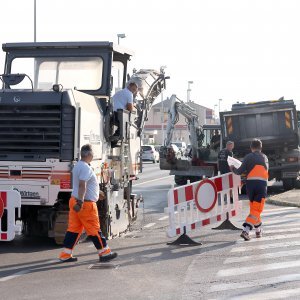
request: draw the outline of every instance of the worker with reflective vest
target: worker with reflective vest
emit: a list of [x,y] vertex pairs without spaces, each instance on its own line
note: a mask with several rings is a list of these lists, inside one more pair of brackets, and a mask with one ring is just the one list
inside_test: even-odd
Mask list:
[[80,237],[81,234],[85,228],[87,234],[91,239],[98,252],[100,262],[105,262],[117,257],[117,253],[112,252],[107,243],[100,229],[99,217],[96,202],[105,198],[104,193],[100,191],[96,175],[89,164],[93,159],[93,152],[91,144],[88,144],[81,147],[81,160],[77,162],[72,172],[73,191],[69,203],[69,222],[64,241],[64,248],[59,257],[60,261],[65,262],[70,262],[77,261],[77,258],[72,255],[73,250]]
[[262,236],[261,219],[261,214],[263,210],[267,193],[268,171],[269,164],[267,156],[261,152],[262,148],[262,142],[258,139],[254,139],[251,143],[250,148],[252,152],[246,155],[241,166],[237,169],[232,166],[232,171],[236,174],[240,175],[244,173],[248,174],[247,175],[246,184],[247,193],[250,201],[250,212],[245,221],[243,225],[243,230],[240,236],[246,241],[250,240],[250,232],[254,227],[256,230],[256,237],[259,238]]

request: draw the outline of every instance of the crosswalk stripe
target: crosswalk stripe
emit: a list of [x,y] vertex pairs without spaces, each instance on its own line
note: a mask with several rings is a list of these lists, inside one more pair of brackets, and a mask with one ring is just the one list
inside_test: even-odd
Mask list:
[[[297,233],[293,234],[277,235],[265,236],[262,238],[258,239],[254,238],[249,241],[247,241],[247,244],[252,243],[257,243],[276,240],[281,239],[297,238],[300,237],[300,233]],[[236,244],[241,244],[246,242],[242,240],[240,240],[236,242],[238,243]]]
[[274,277],[266,278],[264,278],[263,282],[261,278],[252,280],[251,281],[233,282],[217,284],[211,286],[209,290],[210,293],[229,290],[241,289],[255,287],[262,285],[276,284],[284,282],[290,282],[299,281],[300,279],[300,274],[298,273],[292,273],[294,274],[283,275]]
[[264,209],[263,211],[264,213],[268,212],[281,211],[288,211],[293,210],[297,210],[300,208],[294,207],[281,207],[283,208],[278,208]]
[[293,215],[293,216],[299,214],[299,211],[279,211],[275,212],[269,212],[267,213],[263,212],[261,216],[263,217],[261,218],[265,218],[269,216],[274,217],[276,215],[278,215],[278,218],[281,218],[283,216],[285,217]]
[[263,235],[267,234],[268,236],[271,233],[283,233],[287,232],[285,233],[295,232],[299,232],[299,229],[295,227],[289,228],[284,228],[286,229],[282,228],[273,229],[265,228],[264,226],[263,231]]
[[258,260],[265,259],[270,259],[280,257],[278,258],[283,257],[296,256],[300,255],[300,249],[295,249],[297,250],[282,251],[270,253],[259,254],[255,255],[251,255],[239,257],[233,257],[227,258],[224,262],[224,264],[228,264],[232,263],[243,262]]
[[281,224],[267,225],[263,224],[263,227],[267,229],[270,228],[277,228],[275,227],[281,228],[292,227],[296,229],[298,229],[300,227],[300,223],[290,223],[288,224]]
[[300,288],[295,288],[297,289],[290,288],[292,289],[278,289],[277,291],[265,292],[257,293],[253,293],[241,296],[233,297],[229,299],[233,300],[262,300],[281,299],[288,299],[288,298],[293,296],[300,295]]
[[[263,250],[268,249],[285,247],[298,246],[300,245],[300,241],[286,241],[288,242],[272,243],[271,243],[263,245],[259,245],[242,247],[233,248],[231,251],[232,252],[240,252],[256,250]],[[243,243],[247,243],[249,242],[245,242]]]
[[298,267],[300,266],[300,259],[295,261],[281,262],[277,263],[265,264],[261,264],[253,266],[247,267],[242,267],[234,268],[219,270],[217,274],[218,277],[220,277],[235,276],[245,274],[262,272],[272,270],[284,269]]
[[[281,218],[279,219],[270,221],[266,220],[268,221],[263,220],[263,225],[271,225],[278,224],[276,225],[284,224],[289,223],[287,224],[292,224],[293,222],[293,220],[289,219],[290,218],[284,219],[286,218]],[[299,217],[295,217],[294,221],[295,220],[297,222],[299,219]]]

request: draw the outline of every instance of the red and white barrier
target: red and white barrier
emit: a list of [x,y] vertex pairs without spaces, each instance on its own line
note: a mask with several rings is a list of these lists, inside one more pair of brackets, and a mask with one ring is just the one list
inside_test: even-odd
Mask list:
[[168,193],[168,206],[164,211],[169,214],[169,227],[167,233],[170,238],[184,233],[184,228],[186,233],[201,227],[223,221],[227,218],[227,212],[230,217],[236,216],[241,209],[238,192],[241,181],[240,176],[232,173],[229,173],[206,179],[190,184],[171,189]]
[[21,198],[20,193],[14,190],[8,190],[6,191],[0,191],[0,241],[12,241],[15,237],[15,233],[20,230],[20,226],[16,225],[16,221],[15,214],[16,208],[18,208],[18,214],[20,218]]

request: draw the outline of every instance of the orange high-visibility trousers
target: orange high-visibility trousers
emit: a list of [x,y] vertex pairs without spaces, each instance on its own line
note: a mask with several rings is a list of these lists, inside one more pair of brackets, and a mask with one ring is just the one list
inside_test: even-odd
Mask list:
[[254,225],[254,227],[259,227],[261,224],[261,214],[263,210],[265,202],[265,198],[262,198],[260,202],[250,200],[249,204],[250,208],[250,212],[245,221],[246,225],[250,225],[251,229]]
[[76,203],[76,199],[72,196],[69,201],[69,222],[67,231],[65,236],[64,243],[64,250],[61,252],[60,257],[61,260],[65,260],[72,256],[72,252],[80,237],[80,236],[84,229],[93,242],[100,255],[104,252],[110,252],[107,242],[100,229],[100,225],[97,204],[96,206],[96,202],[88,201],[90,202],[84,201],[81,209],[79,212],[75,212],[73,208]]

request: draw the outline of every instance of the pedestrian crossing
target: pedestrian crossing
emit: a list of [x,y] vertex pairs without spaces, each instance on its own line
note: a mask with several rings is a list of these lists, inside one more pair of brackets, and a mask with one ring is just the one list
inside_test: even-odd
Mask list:
[[228,256],[223,263],[223,267],[217,272],[213,283],[208,290],[206,299],[245,299],[249,300],[253,299],[257,300],[278,299],[300,299],[300,217],[300,208],[285,207],[287,208],[266,209],[262,218],[264,223],[263,238],[257,239],[253,231],[251,241],[238,240]]

